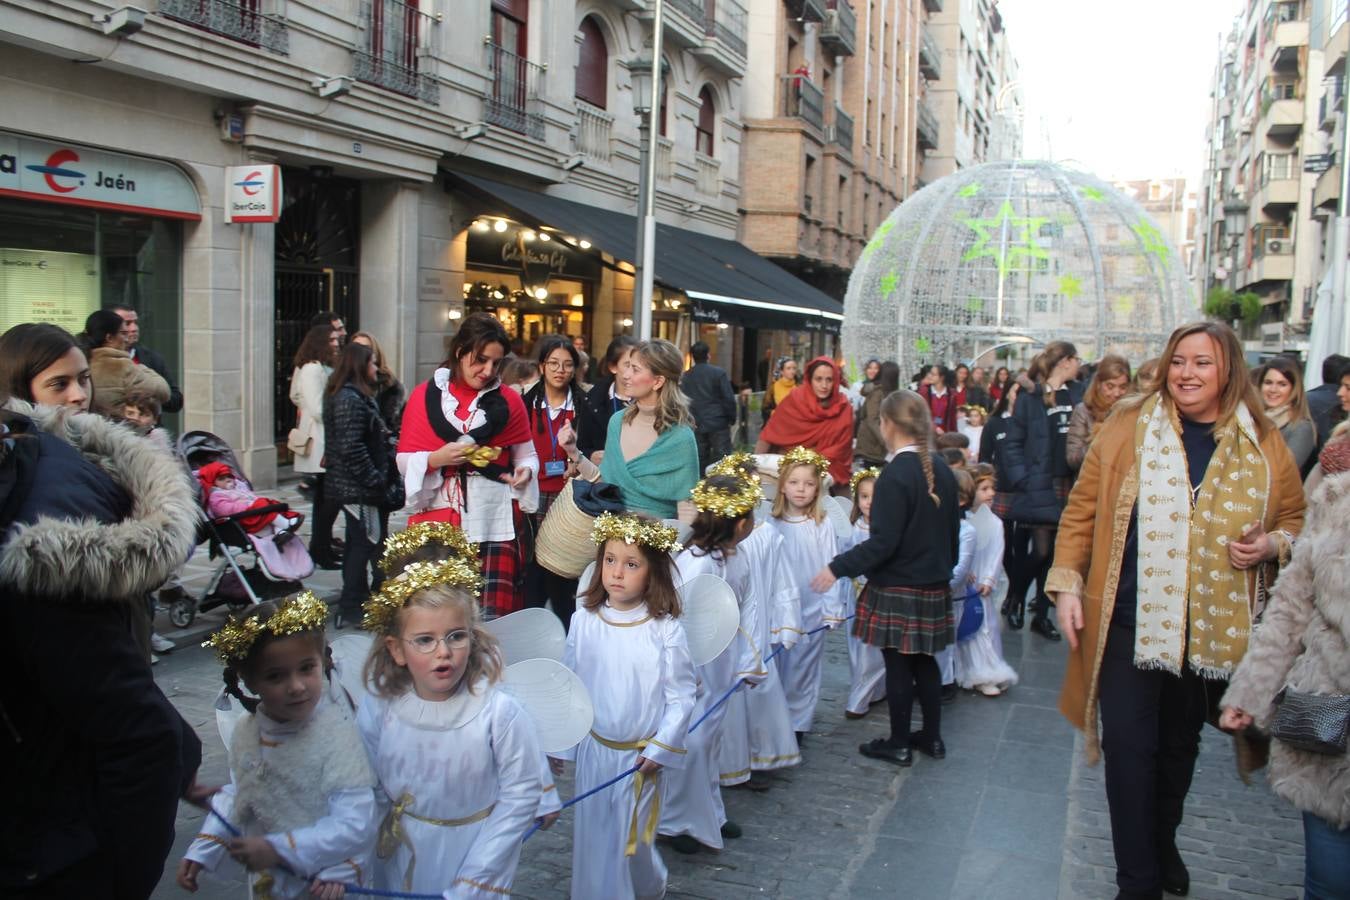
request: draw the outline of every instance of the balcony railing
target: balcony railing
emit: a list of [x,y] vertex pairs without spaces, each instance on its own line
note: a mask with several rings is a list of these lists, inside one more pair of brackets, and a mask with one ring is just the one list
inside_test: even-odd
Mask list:
[[158,10],[160,14],[221,36],[283,55],[288,53],[289,36],[286,22],[280,17],[265,14],[260,11],[260,0],[238,0],[234,3],[227,0],[159,0]]
[[704,0],[665,0],[666,4],[671,8],[683,13],[697,22],[702,22],[706,14],[705,4]]
[[575,138],[576,150],[587,157],[602,162],[609,163],[611,156],[611,141],[613,116],[604,111],[580,100],[576,100],[577,112]]
[[853,146],[854,132],[854,121],[837,103],[834,107],[834,120],[828,131],[828,136],[831,142],[850,152]]
[[747,12],[738,0],[710,0],[707,10],[705,25],[707,35],[723,43],[739,56],[745,57],[747,50],[746,38],[747,30]]
[[920,70],[929,80],[939,80],[941,76],[941,67],[942,53],[939,45],[928,29],[925,27],[920,29],[920,47],[919,62]]
[[819,37],[823,46],[837,55],[854,55],[856,47],[856,16],[848,0],[827,0],[827,7],[826,17],[820,28]]
[[656,175],[658,180],[665,181],[673,180],[675,172],[675,164],[674,143],[672,139],[658,135],[656,149]]
[[700,153],[695,153],[696,173],[696,190],[701,194],[714,197],[719,195],[721,191],[720,161],[714,158],[706,156]]
[[1344,87],[1344,76],[1338,75],[1323,79],[1323,94],[1319,102],[1319,128],[1328,132],[1334,131],[1335,119],[1340,110]]
[[936,149],[939,145],[940,128],[938,119],[926,100],[921,98],[918,102],[917,107],[916,128],[919,145],[925,149]]
[[538,88],[547,69],[489,41],[485,45],[487,56],[487,66],[492,78],[485,99],[484,117],[487,122],[528,136],[537,140],[543,140],[545,134],[544,119],[539,110],[540,102]]
[[789,75],[783,77],[784,83],[785,116],[799,118],[818,130],[823,129],[824,119],[824,96],[822,90],[814,84],[804,75]]
[[439,103],[439,86],[435,78],[419,70],[421,53],[432,45],[431,35],[441,19],[420,10],[416,5],[396,0],[365,0],[361,6],[362,44],[355,52],[355,77],[359,80],[433,104]]
[[943,12],[944,5],[943,0],[923,0],[923,4],[927,13],[934,14]]

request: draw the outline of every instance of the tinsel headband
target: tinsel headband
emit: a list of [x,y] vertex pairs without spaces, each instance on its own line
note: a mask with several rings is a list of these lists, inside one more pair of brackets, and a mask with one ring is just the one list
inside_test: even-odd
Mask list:
[[758,465],[756,458],[753,454],[747,451],[739,451],[726,456],[708,468],[708,476],[723,475],[747,478],[755,477]]
[[280,602],[275,613],[264,621],[257,614],[231,620],[201,646],[214,648],[223,663],[244,660],[263,631],[278,637],[325,628],[329,607],[309,590]]
[[392,575],[400,568],[403,562],[423,547],[434,542],[443,545],[457,556],[470,561],[477,561],[478,549],[476,543],[470,542],[459,527],[443,522],[422,522],[409,527],[403,532],[389,535],[385,542],[385,550],[380,562],[380,568],[387,575]]
[[739,518],[746,515],[755,509],[763,497],[761,488],[757,480],[750,480],[740,473],[729,473],[725,474],[709,476],[733,479],[737,487],[733,489],[708,484],[710,479],[701,480],[691,491],[691,501],[695,508],[702,512],[710,512],[722,518]]
[[824,479],[828,473],[830,466],[829,460],[817,451],[811,450],[803,446],[797,446],[783,454],[779,461],[778,470],[780,478],[793,466],[801,464],[809,465],[816,469],[819,478]]
[[988,418],[988,412],[983,405],[976,404],[971,404],[962,408],[968,413],[972,412],[977,413],[983,418]]
[[431,562],[416,562],[408,564],[397,577],[385,581],[381,589],[370,597],[363,605],[365,614],[362,625],[364,629],[376,634],[390,633],[397,615],[417,592],[439,585],[445,585],[463,589],[477,597],[483,589],[483,578],[476,561],[457,557],[452,557],[444,560]]
[[873,467],[859,471],[853,475],[850,481],[851,492],[856,495],[861,482],[868,479],[875,479],[879,477],[881,473],[881,468]]
[[596,518],[592,531],[592,541],[602,547],[608,540],[620,540],[630,545],[639,544],[662,552],[677,553],[684,548],[678,541],[676,529],[661,522],[642,518],[632,514],[618,515],[606,512]]

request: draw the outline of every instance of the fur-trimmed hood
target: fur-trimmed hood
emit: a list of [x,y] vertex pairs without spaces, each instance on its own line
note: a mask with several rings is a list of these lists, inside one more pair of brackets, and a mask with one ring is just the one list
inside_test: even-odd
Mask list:
[[108,525],[92,519],[77,520],[42,517],[32,524],[15,525],[0,548],[0,581],[22,595],[52,597],[78,602],[113,602],[138,601],[161,584],[186,560],[195,543],[201,514],[186,470],[171,456],[127,428],[96,415],[8,400],[3,409],[29,418],[38,429],[71,445],[124,489],[133,501],[129,517]]

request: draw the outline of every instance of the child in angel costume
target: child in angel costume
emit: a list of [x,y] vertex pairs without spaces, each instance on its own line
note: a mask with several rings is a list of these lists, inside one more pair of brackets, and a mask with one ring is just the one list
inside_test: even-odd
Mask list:
[[817,629],[823,625],[832,628],[844,621],[848,585],[836,582],[822,594],[810,588],[811,579],[840,552],[839,539],[824,509],[827,489],[826,479],[830,463],[823,455],[803,447],[795,447],[783,455],[779,464],[779,487],[773,503],[772,524],[784,540],[784,560],[796,581],[801,602],[801,634],[794,647],[779,654],[776,660],[784,685],[793,726],[799,740],[810,731],[820,693],[824,654],[825,634]]
[[439,894],[452,900],[510,895],[524,834],[541,811],[542,757],[532,720],[516,700],[496,686],[503,667],[496,639],[481,626],[476,596],[483,583],[479,568],[466,541],[463,554],[405,563],[366,604],[365,627],[375,635],[363,676],[370,693],[362,700],[356,721],[379,782],[383,817],[376,846],[375,883],[381,889]]
[[[976,542],[975,528],[969,518],[968,512],[974,499],[974,483],[969,473],[961,469],[953,469],[961,515],[959,530],[957,559],[949,583],[952,600],[953,627],[959,629],[967,596],[970,588],[970,577],[974,561]],[[955,643],[951,643],[935,655],[940,670],[943,702],[955,700],[960,673]]]
[[1003,658],[998,611],[1008,582],[1003,576],[1004,534],[1002,523],[990,508],[995,495],[995,473],[992,466],[981,464],[974,471],[974,497],[970,519],[975,531],[975,548],[971,576],[980,601],[983,605],[983,619],[979,628],[957,641],[957,672],[961,686],[991,697],[997,696],[1018,681],[1018,674]]
[[[727,581],[738,600],[740,623],[736,637],[717,658],[696,668],[698,691],[692,721],[700,724],[687,737],[685,766],[666,773],[662,779],[662,810],[659,834],[672,837],[671,846],[679,853],[694,853],[702,846],[721,850],[724,838],[740,838],[741,828],[727,819],[721,796],[720,752],[729,699],[713,708],[743,678],[751,686],[763,680],[766,670],[760,650],[750,635],[760,632],[758,603],[748,590],[743,567],[733,575],[728,567],[739,543],[748,537],[754,526],[754,510],[763,497],[759,485],[735,475],[713,475],[696,484],[690,498],[697,512],[686,546],[675,561],[682,585],[702,574],[713,574]],[[740,736],[744,745],[745,726],[740,722]]]
[[[369,885],[368,857],[377,819],[374,779],[354,723],[335,703],[321,701],[324,696],[327,606],[310,592],[286,600],[259,604],[226,625],[208,641],[224,662],[227,690],[250,712],[234,728],[229,741],[231,780],[210,802],[218,815],[209,814],[178,868],[177,883],[195,893],[201,870],[215,871],[227,855],[247,869],[254,898],[342,897],[343,885]],[[255,697],[245,696],[240,681]]]
[[[867,714],[871,705],[885,699],[885,666],[880,650],[867,644],[852,634],[850,629],[848,640],[850,671],[850,689],[845,708],[845,718],[860,719]],[[840,550],[846,550],[866,541],[870,533],[870,514],[876,480],[880,473],[879,468],[868,468],[855,473],[851,481],[853,507],[850,516],[853,526],[853,534]],[[866,575],[850,580],[849,599],[854,602],[866,585]]]
[[674,528],[641,516],[603,514],[595,520],[592,535],[598,546],[595,571],[568,630],[563,663],[577,675],[591,695],[595,720],[589,736],[564,756],[575,759],[577,792],[584,792],[636,766],[637,774],[577,805],[573,836],[571,896],[577,900],[662,897],[666,891],[667,870],[653,842],[660,817],[661,773],[664,767],[679,768],[685,764],[685,739],[695,701],[695,675],[684,631],[678,620],[680,605],[674,582],[674,564],[670,554],[680,549]]

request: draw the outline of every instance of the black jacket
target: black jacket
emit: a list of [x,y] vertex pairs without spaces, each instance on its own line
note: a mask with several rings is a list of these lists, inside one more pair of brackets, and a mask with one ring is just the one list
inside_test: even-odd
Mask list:
[[167,365],[163,357],[155,351],[137,344],[133,349],[133,355],[136,360],[160,375],[169,386],[170,392],[170,400],[162,405],[163,412],[174,413],[181,411],[183,407],[183,399],[182,394],[174,379],[169,374]]
[[949,584],[959,551],[960,510],[955,479],[950,469],[940,457],[933,455],[934,491],[942,502],[935,506],[929,496],[919,456],[915,453],[900,453],[885,466],[875,485],[868,539],[835,558],[828,566],[837,577],[867,576],[870,583],[883,587],[928,587]]
[[[48,409],[0,414],[0,421],[19,434],[0,454],[0,528],[9,528],[0,551],[0,791],[6,808],[0,820],[0,896],[12,896],[25,887],[35,896],[143,899],[154,890],[173,842],[178,799],[192,782],[201,759],[201,742],[157,686],[129,627],[147,592],[159,586],[186,557],[194,542],[199,513],[186,476],[173,459],[127,429],[95,416]],[[86,456],[108,461],[107,471],[94,465]]]
[[325,397],[323,407],[325,443],[325,497],[336,504],[353,503],[371,505],[391,505],[387,498],[394,475],[393,462],[394,457],[387,428],[372,397],[367,397],[351,384],[345,384],[333,395]]
[[1339,410],[1339,400],[1337,396],[1338,384],[1324,384],[1307,392],[1307,402],[1317,433],[1317,444],[1319,448],[1325,445],[1336,422],[1336,417]]
[[688,399],[695,422],[695,430],[704,433],[730,428],[736,417],[736,399],[727,373],[719,367],[706,363],[697,363],[683,374],[678,386]]
[[996,452],[999,468],[999,489],[1012,494],[1010,516],[1013,521],[1032,524],[1057,524],[1063,507],[1054,487],[1054,478],[1070,476],[1065,455],[1068,424],[1074,402],[1072,391],[1066,387],[1061,389],[1056,403],[1046,406],[1040,384],[1036,390],[1019,392],[1012,416],[1006,418],[1007,431]]
[[375,395],[375,402],[381,418],[392,438],[397,439],[401,426],[401,420],[406,399],[406,392],[404,386],[396,378],[388,382],[383,382],[377,387]]
[[611,398],[609,393],[614,380],[612,376],[599,380],[586,394],[582,403],[578,405],[575,416],[578,452],[588,457],[594,452],[604,449],[608,431],[608,422],[613,413],[624,409],[626,405]]

